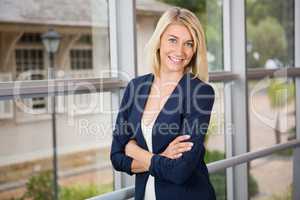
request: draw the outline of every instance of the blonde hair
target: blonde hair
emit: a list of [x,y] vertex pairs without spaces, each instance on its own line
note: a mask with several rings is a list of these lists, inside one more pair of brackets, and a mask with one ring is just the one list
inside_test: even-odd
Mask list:
[[160,40],[162,35],[168,26],[173,23],[180,23],[186,26],[190,32],[195,45],[194,46],[194,54],[192,59],[188,65],[185,69],[184,73],[190,71],[194,74],[194,78],[198,78],[203,81],[208,82],[208,71],[207,54],[205,40],[205,35],[201,24],[196,15],[190,11],[186,9],[177,7],[173,7],[167,10],[160,18],[153,34],[148,42],[146,46],[146,56],[147,58],[146,63],[152,70],[155,75],[159,76],[160,68],[161,67],[159,51],[160,45]]

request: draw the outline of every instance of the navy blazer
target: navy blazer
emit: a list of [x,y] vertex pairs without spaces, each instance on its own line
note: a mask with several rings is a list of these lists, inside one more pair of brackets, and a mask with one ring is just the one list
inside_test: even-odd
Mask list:
[[[147,180],[150,174],[155,177],[155,192],[157,200],[165,200],[169,199],[176,200],[216,200],[215,193],[210,181],[207,168],[204,159],[205,152],[204,141],[205,136],[209,124],[211,112],[214,101],[214,89],[208,84],[203,82],[197,78],[193,78],[193,74],[189,73],[185,73],[182,77],[169,97],[161,111],[158,115],[153,126],[152,135],[152,147],[154,155],[151,160],[149,172],[137,173],[135,179],[135,200],[143,200]],[[125,146],[130,139],[134,138],[139,146],[147,151],[148,148],[141,129],[141,119],[154,77],[154,74],[151,73],[132,79],[129,83],[126,88],[122,99],[113,134],[113,138],[110,157],[114,168],[119,171],[125,172],[132,175],[131,168],[132,158],[126,156],[124,150]],[[176,137],[184,134],[188,134],[192,137],[188,140],[194,144],[191,150],[184,153],[179,159],[170,159],[160,155]]]

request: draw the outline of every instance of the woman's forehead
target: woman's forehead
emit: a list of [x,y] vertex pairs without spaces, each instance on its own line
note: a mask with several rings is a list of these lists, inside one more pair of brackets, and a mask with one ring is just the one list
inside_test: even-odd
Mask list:
[[163,35],[168,36],[174,36],[178,38],[180,38],[186,40],[193,40],[192,36],[188,28],[183,24],[178,22],[174,22],[174,23],[169,24],[163,33]]

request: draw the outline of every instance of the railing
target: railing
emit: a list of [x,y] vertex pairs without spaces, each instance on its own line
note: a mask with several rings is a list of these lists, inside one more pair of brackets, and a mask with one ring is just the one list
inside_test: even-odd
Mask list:
[[[108,91],[121,88],[126,86],[126,82],[118,78],[77,78],[73,79],[66,79],[44,80],[25,81],[3,82],[0,81],[0,100],[12,100],[17,96],[22,98],[26,98],[46,96],[53,95],[54,92],[56,95],[77,94],[91,93],[87,88],[92,85],[97,90],[94,92],[104,91]],[[290,77],[300,77],[300,68],[288,68],[284,69],[263,69],[247,70],[247,79],[251,80],[255,80],[266,77],[279,77],[283,76]],[[210,82],[228,82],[233,81],[239,79],[239,75],[226,71],[216,72],[209,73],[210,78]]]
[[[300,140],[293,140],[282,144],[274,145],[274,146],[256,151],[247,153],[229,158],[227,159],[214,162],[207,165],[209,173],[213,173],[231,167],[259,158],[267,156],[279,151],[291,148],[295,148],[300,147]],[[126,188],[95,197],[94,197],[87,200],[125,200],[134,197],[134,186],[131,186]]]
[[97,78],[82,78],[80,79],[66,79],[44,80],[26,81],[22,81],[6,82],[0,83],[0,100],[11,100],[17,97],[26,98],[47,96],[56,95],[79,94],[89,93],[92,92],[88,89],[92,86],[95,88],[95,92],[110,91],[121,88],[126,86],[126,82],[123,81],[117,78],[102,78],[104,79]]

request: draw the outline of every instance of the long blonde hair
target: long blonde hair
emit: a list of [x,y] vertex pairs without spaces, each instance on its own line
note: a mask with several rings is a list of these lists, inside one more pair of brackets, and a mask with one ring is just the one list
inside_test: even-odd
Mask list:
[[208,72],[207,53],[205,39],[205,35],[201,24],[196,15],[190,11],[186,9],[177,7],[173,7],[163,13],[158,22],[154,32],[146,46],[146,63],[152,70],[155,75],[159,76],[160,68],[161,67],[159,51],[160,45],[160,40],[162,35],[168,26],[173,23],[181,23],[187,27],[191,34],[194,42],[195,43],[194,48],[194,54],[192,59],[186,68],[184,72],[192,71],[193,75],[203,81],[208,82]]

